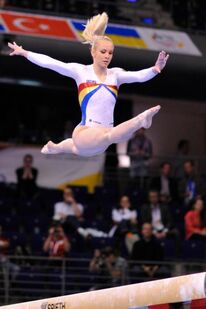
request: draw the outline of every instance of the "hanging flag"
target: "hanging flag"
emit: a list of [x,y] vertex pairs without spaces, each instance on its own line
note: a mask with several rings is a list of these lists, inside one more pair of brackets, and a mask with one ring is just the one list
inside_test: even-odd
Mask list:
[[41,16],[39,14],[38,16],[29,14],[22,14],[14,12],[7,12],[1,11],[1,15],[10,32],[31,35],[49,37],[65,39],[76,39],[75,33],[73,31],[66,19],[61,18]]
[[[105,34],[111,38],[113,40],[114,44],[127,47],[140,48],[147,48],[147,45],[136,29],[135,27],[122,26],[118,25],[108,25]],[[83,21],[71,20],[72,25],[79,35],[80,39],[81,37],[82,39],[81,34],[84,29],[84,25],[86,24],[86,21]]]

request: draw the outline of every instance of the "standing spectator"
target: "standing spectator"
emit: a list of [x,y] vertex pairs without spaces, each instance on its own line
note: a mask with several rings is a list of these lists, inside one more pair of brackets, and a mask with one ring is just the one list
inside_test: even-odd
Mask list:
[[33,156],[30,154],[26,154],[23,159],[23,166],[17,169],[16,168],[17,184],[17,189],[20,196],[23,197],[29,198],[33,198],[37,195],[38,189],[36,182],[37,180],[38,172],[37,168],[33,168]]
[[149,262],[159,262],[163,260],[163,251],[161,246],[157,241],[153,235],[153,228],[151,224],[149,223],[145,223],[142,225],[141,234],[141,239],[134,244],[132,251],[131,257],[132,261],[136,261],[137,262],[141,261],[145,261],[144,265],[139,263],[134,265],[133,271],[134,270],[136,274],[150,277],[151,278],[158,275],[158,271],[160,274],[161,268],[160,263],[155,263],[149,264],[145,262],[151,261]]
[[133,138],[129,141],[128,146],[128,154],[130,158],[131,164],[130,174],[133,179],[139,179],[141,182],[142,178],[143,178],[148,176],[149,162],[153,154],[152,143],[149,138],[145,135],[145,130],[146,129],[142,128],[136,132]]
[[193,201],[192,210],[188,211],[185,216],[185,231],[186,239],[201,239],[205,241],[206,239],[206,213],[204,203],[202,199],[200,197]]
[[74,196],[72,188],[68,187],[66,187],[63,192],[63,201],[61,202],[57,202],[54,206],[54,213],[53,220],[56,221],[60,222],[64,227],[67,232],[74,232],[79,227],[83,220],[83,212],[84,210],[83,205],[77,202]]
[[160,194],[164,194],[165,195],[170,196],[171,200],[176,200],[178,197],[178,189],[176,180],[171,176],[172,168],[171,164],[168,162],[163,162],[160,167],[160,176],[153,178],[151,182],[150,187],[152,189],[154,189],[160,192]]
[[182,201],[185,206],[188,206],[191,201],[198,195],[202,193],[202,190],[200,181],[196,175],[195,170],[195,166],[193,161],[192,160],[188,160],[184,162],[184,176],[179,182],[179,194]]
[[141,209],[141,220],[143,224],[147,222],[152,224],[153,230],[154,235],[159,239],[164,238],[170,233],[172,232],[173,225],[172,218],[169,208],[164,204],[160,204],[159,199],[159,192],[158,192],[154,190],[150,190],[148,196],[149,203],[142,206]]
[[49,257],[54,257],[52,258],[59,257],[64,257],[67,255],[70,250],[71,246],[69,241],[65,234],[63,229],[61,225],[60,224],[55,226],[50,227],[48,236],[45,241],[43,245],[43,248],[44,252],[48,253]]
[[138,239],[139,239],[137,225],[137,212],[134,208],[133,210],[132,208],[130,200],[128,196],[121,196],[120,201],[119,208],[117,208],[113,209],[112,214],[112,218],[114,226],[116,226],[116,230],[115,235],[116,236],[118,240],[124,240],[127,248],[128,252],[130,252],[134,242]]

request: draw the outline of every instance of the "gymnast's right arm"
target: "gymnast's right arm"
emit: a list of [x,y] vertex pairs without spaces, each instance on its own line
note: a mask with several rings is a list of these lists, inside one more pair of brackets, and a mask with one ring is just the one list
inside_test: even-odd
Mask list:
[[36,53],[29,51],[23,49],[22,46],[18,46],[14,41],[12,45],[12,43],[8,43],[8,46],[13,50],[10,54],[11,56],[16,55],[24,56],[26,58],[33,63],[44,68],[47,68],[55,71],[62,75],[76,79],[77,77],[77,65],[80,66],[80,64],[72,63],[65,63],[54,59],[48,56],[42,54]]

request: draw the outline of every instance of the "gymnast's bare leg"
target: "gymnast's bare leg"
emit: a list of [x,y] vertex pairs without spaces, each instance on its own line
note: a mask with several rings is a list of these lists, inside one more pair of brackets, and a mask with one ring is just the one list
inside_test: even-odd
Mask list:
[[147,110],[135,117],[113,128],[91,127],[84,126],[80,126],[75,129],[73,133],[72,139],[67,139],[57,144],[50,141],[42,148],[41,153],[46,154],[69,153],[76,154],[82,156],[92,156],[103,152],[113,143],[117,143],[121,142],[126,141],[131,138],[134,132],[143,127],[148,129],[151,125],[153,116],[161,109],[159,105]]

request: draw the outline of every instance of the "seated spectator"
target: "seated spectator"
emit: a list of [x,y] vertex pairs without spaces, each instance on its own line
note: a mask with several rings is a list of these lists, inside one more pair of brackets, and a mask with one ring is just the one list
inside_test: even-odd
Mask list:
[[171,200],[176,200],[178,196],[178,189],[176,180],[171,176],[172,168],[171,164],[168,162],[163,162],[160,167],[160,176],[156,177],[152,179],[150,185],[150,189],[153,189],[160,192],[160,194],[164,194],[170,196],[171,198]]
[[22,197],[30,198],[34,198],[37,194],[38,190],[37,184],[36,183],[38,174],[38,170],[32,166],[33,162],[33,156],[30,154],[26,154],[23,159],[23,166],[16,169],[17,182],[17,186],[18,194]]
[[192,206],[192,210],[188,211],[185,216],[184,221],[185,219],[185,231],[186,239],[199,239],[206,240],[206,213],[204,203],[202,199],[198,198],[193,202]]
[[149,223],[145,223],[142,225],[141,234],[141,239],[134,244],[131,255],[131,260],[134,261],[145,261],[144,265],[139,263],[134,265],[133,269],[137,274],[145,276],[152,278],[158,275],[161,271],[161,264],[159,263],[153,263],[149,264],[145,262],[148,261],[153,262],[159,262],[163,260],[163,251],[161,246],[157,241],[153,235],[153,229],[151,224]]
[[77,202],[75,198],[72,190],[70,187],[66,187],[63,192],[63,201],[61,202],[57,202],[54,206],[54,213],[53,220],[56,221],[60,222],[64,227],[66,232],[71,233],[75,231],[83,220],[83,214],[84,208],[83,210],[83,205]]
[[138,239],[139,239],[138,235],[137,222],[137,212],[134,208],[133,210],[132,208],[130,200],[128,196],[121,196],[120,201],[119,208],[117,208],[113,209],[112,213],[112,217],[113,223],[116,228],[115,235],[117,238],[124,239],[127,247],[127,249],[130,253],[134,242]]
[[98,276],[101,275],[108,278],[104,281],[105,287],[123,285],[127,283],[127,273],[128,265],[126,261],[123,257],[120,257],[117,251],[117,250],[110,248],[112,247],[108,247],[99,251],[101,250],[95,250],[94,256],[90,263],[89,269],[91,273],[96,273]]
[[159,199],[159,192],[152,190],[150,190],[148,196],[149,203],[142,206],[141,209],[141,221],[143,224],[147,222],[152,224],[154,236],[159,239],[164,238],[170,233],[172,228],[173,228],[173,224],[171,214],[169,208],[164,204],[160,204]]
[[149,203],[142,206],[141,209],[141,223],[151,223],[153,228],[153,233],[156,238],[160,240],[166,238],[170,238],[174,239],[176,252],[175,252],[178,257],[180,253],[180,233],[173,223],[173,220],[169,206],[164,203],[160,203],[159,192],[153,190],[149,190],[148,197]]
[[183,203],[187,208],[190,203],[197,195],[202,194],[202,185],[200,181],[196,175],[195,170],[195,166],[193,161],[192,160],[188,160],[184,162],[184,174],[183,178],[180,179],[179,184],[179,193],[180,197],[182,200]]
[[48,253],[49,257],[55,258],[56,257],[65,257],[68,253],[70,250],[71,246],[69,241],[63,230],[62,226],[59,224],[57,225],[51,226],[49,230],[48,236],[45,241],[43,245],[43,248],[44,252]]
[[15,280],[15,279],[18,274],[20,270],[20,267],[14,263],[10,262],[10,261],[8,258],[8,252],[10,245],[10,240],[6,237],[3,234],[3,230],[1,225],[0,228],[0,262],[2,267],[4,279],[8,281],[8,277],[11,277],[11,280]]

